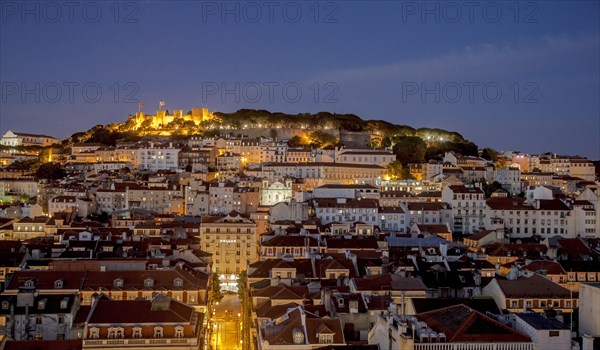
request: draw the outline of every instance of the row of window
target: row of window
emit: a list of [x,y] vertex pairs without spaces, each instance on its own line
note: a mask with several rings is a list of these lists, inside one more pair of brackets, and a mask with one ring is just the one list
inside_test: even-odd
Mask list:
[[[123,327],[111,327],[108,329],[107,338],[110,339],[124,339],[125,331]],[[153,328],[153,338],[163,338],[164,334],[163,327],[157,326]],[[100,335],[100,329],[96,327],[92,327],[89,331],[90,331],[89,336],[90,339],[99,339]],[[184,326],[175,326],[174,338],[184,338]],[[142,338],[142,327],[133,327],[132,332],[132,338]]]
[[[240,233],[238,234],[244,233],[248,234],[252,233],[252,228],[245,228],[247,229],[239,228],[234,229],[228,227],[223,229],[218,227],[213,229],[209,228],[211,227],[207,227],[205,228],[204,229],[204,233],[208,235],[208,234],[215,233],[219,234],[220,233],[224,233],[228,234],[235,233]],[[239,235],[236,236],[238,240],[242,237]],[[225,238],[228,239],[232,239],[229,235]],[[209,238],[211,237],[206,237]]]
[[[525,300],[525,307],[530,308],[536,307],[543,308],[549,307],[560,308],[561,306],[561,301],[557,299],[549,299],[547,300],[543,299],[537,300],[536,298],[535,304],[533,300]],[[523,300],[517,300],[513,299],[511,300],[507,300],[507,304],[509,304],[511,308],[520,308],[523,304]],[[572,306],[571,300],[564,300],[564,307],[567,308],[573,307]]]
[[377,213],[378,209],[376,208],[360,208],[358,209],[354,208],[350,209],[330,208],[318,208],[318,212],[321,214],[326,213],[336,213],[340,214],[347,213],[345,214],[352,213],[354,214],[359,213]]
[[[541,229],[540,227],[540,233],[543,234],[559,234],[559,229],[557,228],[551,229],[553,228],[546,228],[542,227]],[[510,233],[514,233],[518,234],[522,233],[526,234],[530,233],[527,227],[523,228],[517,227],[515,228],[510,228],[509,231]],[[531,228],[531,234],[536,234],[537,232],[536,228],[535,227]],[[560,228],[560,234],[564,234],[565,232],[564,228]]]
[[326,216],[325,218],[325,222],[336,221],[350,220],[355,221],[369,221],[373,222],[377,221],[375,216],[370,217],[368,216],[361,216],[363,215],[356,216],[352,215],[354,216],[343,217],[339,216]]
[[482,200],[484,199],[484,195],[482,194],[454,194],[453,197],[454,200]]

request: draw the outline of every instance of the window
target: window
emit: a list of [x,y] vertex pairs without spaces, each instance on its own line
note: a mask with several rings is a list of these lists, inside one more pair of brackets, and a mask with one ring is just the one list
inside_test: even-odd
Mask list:
[[173,283],[175,287],[182,287],[183,285],[183,280],[179,278],[175,278],[177,279],[174,279],[174,283]]
[[296,344],[304,344],[304,334],[301,330],[297,329],[294,331],[293,338],[293,343]]
[[558,337],[560,333],[558,330],[553,330],[549,331],[549,337]]
[[147,288],[152,288],[154,285],[154,280],[152,278],[148,278],[144,280],[144,286]]
[[54,288],[58,289],[63,288],[63,280],[61,279],[54,282]]
[[154,327],[154,338],[162,338],[163,336],[163,328],[161,327]]
[[332,344],[333,342],[333,334],[331,333],[321,333],[319,334],[318,335],[320,344]]
[[178,327],[175,327],[175,338],[183,338],[184,334],[184,327],[180,326],[176,326]]
[[124,337],[124,329],[120,327],[112,327],[108,329],[108,338],[111,339],[120,339]]
[[120,278],[116,278],[118,279],[115,279],[113,283],[115,287],[123,287],[124,280]]
[[90,329],[89,338],[92,339],[98,339],[99,337],[99,329],[95,327],[91,328]]
[[134,327],[133,330],[132,337],[135,338],[142,338],[142,328],[140,327]]

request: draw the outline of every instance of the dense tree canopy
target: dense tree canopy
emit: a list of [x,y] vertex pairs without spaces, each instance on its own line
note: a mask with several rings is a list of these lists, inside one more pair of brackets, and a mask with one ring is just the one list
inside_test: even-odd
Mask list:
[[394,138],[395,143],[393,147],[393,151],[396,155],[398,160],[404,165],[406,165],[409,163],[417,163],[425,161],[425,156],[427,148],[426,143],[420,137],[414,136],[402,136],[400,137]]
[[291,147],[299,147],[303,146],[302,138],[300,136],[296,135],[297,136],[294,136],[288,140],[288,145]]
[[58,163],[48,162],[49,163],[44,163],[40,165],[36,172],[36,178],[41,179],[52,180],[56,180],[64,178],[66,176],[66,172],[62,166]]
[[311,142],[311,145],[317,148],[330,148],[335,146],[338,142],[337,138],[332,135],[322,131],[318,130],[310,133],[309,138]]

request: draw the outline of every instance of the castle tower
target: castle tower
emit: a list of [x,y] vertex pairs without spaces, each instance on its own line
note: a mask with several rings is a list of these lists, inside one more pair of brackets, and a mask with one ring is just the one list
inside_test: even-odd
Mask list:
[[153,124],[157,124],[156,126],[158,126],[158,124],[161,124],[164,126],[166,123],[165,117],[166,115],[166,110],[157,110],[156,118],[155,119]]
[[145,119],[145,113],[140,111],[141,112],[136,112],[134,119],[136,127],[136,129],[139,128]]
[[208,112],[208,108],[202,108],[202,121],[205,121],[210,119],[211,117],[210,113]]

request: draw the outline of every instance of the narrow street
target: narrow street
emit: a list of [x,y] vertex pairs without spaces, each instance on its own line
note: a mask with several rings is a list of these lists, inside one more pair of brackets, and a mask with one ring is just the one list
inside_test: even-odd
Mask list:
[[240,350],[242,347],[241,341],[241,309],[242,311],[241,303],[236,294],[226,294],[218,305],[215,305],[211,328],[213,329],[210,345],[213,350]]

